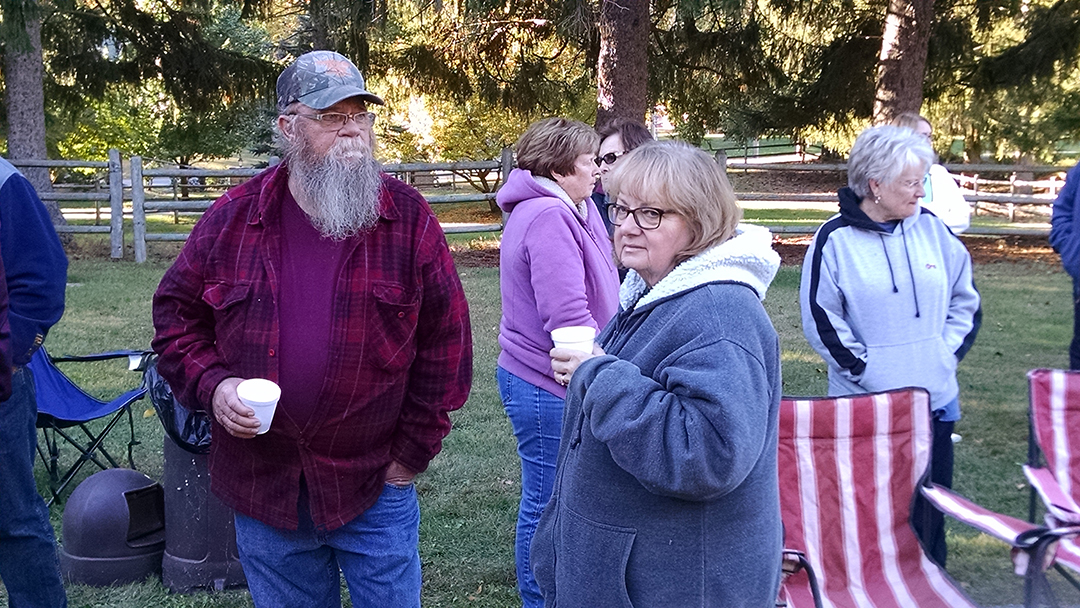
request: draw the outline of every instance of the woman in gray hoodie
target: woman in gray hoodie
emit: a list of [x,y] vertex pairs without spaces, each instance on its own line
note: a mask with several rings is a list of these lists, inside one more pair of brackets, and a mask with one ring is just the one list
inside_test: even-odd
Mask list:
[[722,168],[701,150],[683,144],[656,142],[635,149],[620,160],[609,181],[616,258],[630,270],[620,292],[620,311],[604,330],[592,355],[557,348],[550,351],[556,380],[568,385],[554,492],[532,543],[532,563],[547,608],[697,606],[766,608],[774,605],[779,581],[782,539],[777,474],[777,414],[781,393],[778,337],[760,301],[780,265],[768,229],[738,225],[741,214]]
[[[960,412],[956,367],[974,341],[981,319],[980,299],[973,283],[970,257],[964,245],[939,218],[921,207],[923,180],[935,157],[927,139],[906,128],[879,126],[862,131],[851,150],[848,166],[848,186],[839,191],[840,213],[824,223],[816,233],[804,261],[800,291],[803,330],[810,344],[828,363],[829,396],[883,391],[915,385],[929,390],[934,414],[934,439],[931,460],[931,481],[951,488],[953,461],[951,434]],[[946,553],[942,518],[935,510],[930,528],[922,534],[930,556],[944,566]],[[912,519],[918,530],[923,526],[922,501],[918,502]]]

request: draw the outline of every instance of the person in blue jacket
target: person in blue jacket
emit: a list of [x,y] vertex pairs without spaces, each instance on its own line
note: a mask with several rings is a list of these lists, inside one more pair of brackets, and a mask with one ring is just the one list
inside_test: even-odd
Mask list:
[[6,588],[10,606],[21,608],[61,608],[68,604],[60,576],[55,539],[45,504],[37,491],[33,473],[37,409],[32,375],[25,365],[43,342],[49,329],[62,317],[67,273],[67,258],[46,210],[30,183],[6,160],[0,159],[0,250],[9,305],[10,343],[11,361],[0,363],[12,370],[11,396],[0,402],[0,578]]
[[1060,254],[1064,268],[1073,279],[1074,321],[1074,334],[1069,348],[1070,369],[1080,369],[1080,228],[1076,227],[1080,219],[1076,212],[1077,203],[1080,203],[1080,163],[1068,173],[1065,185],[1054,202],[1051,221],[1050,245]]
[[[0,280],[0,401],[7,400],[11,395],[11,377],[12,367],[11,360],[10,327],[8,316],[9,303],[6,284]],[[2,259],[0,259],[0,276],[3,276],[3,268]]]

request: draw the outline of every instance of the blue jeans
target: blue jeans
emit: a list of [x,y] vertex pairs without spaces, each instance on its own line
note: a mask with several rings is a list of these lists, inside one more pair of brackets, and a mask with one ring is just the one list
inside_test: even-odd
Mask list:
[[496,375],[503,404],[511,422],[518,445],[518,453],[521,459],[522,492],[516,529],[515,560],[519,591],[525,608],[542,608],[544,603],[531,569],[530,546],[543,510],[551,495],[554,484],[564,405],[563,399],[525,381],[498,366]]
[[0,577],[7,591],[10,608],[62,608],[68,604],[61,580],[54,531],[49,522],[49,513],[36,487],[33,472],[37,435],[36,426],[37,407],[32,373],[23,367],[16,370],[12,379],[12,397],[0,404]]
[[415,486],[400,487],[385,484],[381,496],[373,506],[341,528],[330,531],[316,529],[310,516],[306,492],[302,491],[299,508],[300,522],[297,531],[278,529],[238,513],[234,516],[239,556],[254,604],[257,608],[280,607],[340,608],[341,600],[339,571],[345,575],[353,605],[358,608],[420,608],[421,570],[418,550],[419,510]]

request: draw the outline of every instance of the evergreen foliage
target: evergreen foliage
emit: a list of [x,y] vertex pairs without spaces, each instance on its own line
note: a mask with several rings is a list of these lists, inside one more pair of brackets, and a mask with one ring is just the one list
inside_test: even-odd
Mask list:
[[[532,120],[558,114],[589,121],[595,117],[600,4],[594,0],[170,0],[53,0],[42,13],[51,150],[89,150],[109,139],[124,148],[188,163],[202,146],[203,155],[215,156],[261,129],[266,140],[265,108],[272,104],[274,80],[284,64],[305,51],[328,47],[349,56],[392,102],[377,126],[391,157],[441,159],[452,152],[466,158],[462,142],[473,142],[472,155],[494,155]],[[841,153],[871,117],[886,0],[652,0],[649,45],[649,102],[663,106],[681,136],[694,142],[717,130],[738,141],[774,135],[819,141]],[[924,112],[934,121],[942,145],[962,136],[968,157],[1047,159],[1062,139],[1080,139],[1076,108],[1080,85],[1080,0],[937,0],[927,61]],[[35,0],[0,0],[0,38],[17,45],[20,20],[40,7]],[[452,143],[431,143],[442,136],[456,138]]]

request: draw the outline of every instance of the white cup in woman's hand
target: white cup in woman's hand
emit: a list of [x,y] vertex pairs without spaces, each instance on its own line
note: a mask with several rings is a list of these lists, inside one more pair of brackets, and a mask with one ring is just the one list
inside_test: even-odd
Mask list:
[[550,332],[555,348],[566,348],[592,354],[593,350],[593,345],[596,334],[595,328],[588,326],[567,326],[554,329]]

